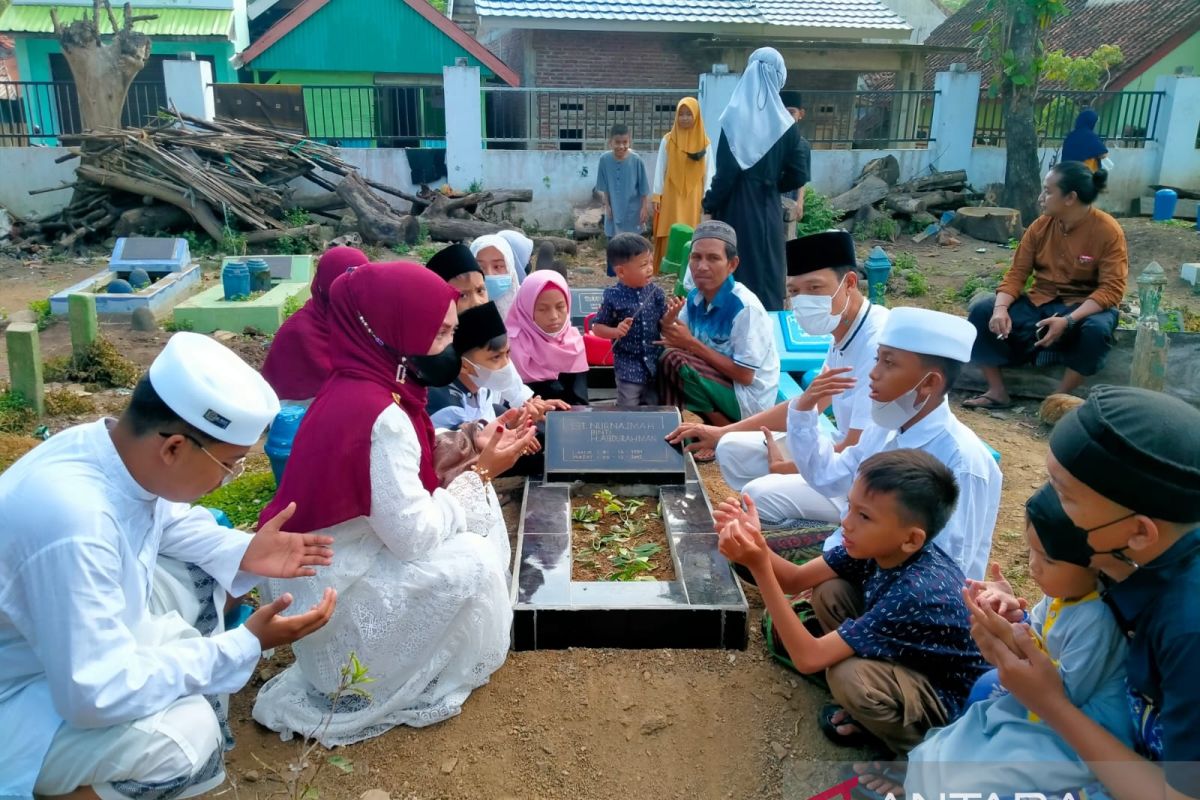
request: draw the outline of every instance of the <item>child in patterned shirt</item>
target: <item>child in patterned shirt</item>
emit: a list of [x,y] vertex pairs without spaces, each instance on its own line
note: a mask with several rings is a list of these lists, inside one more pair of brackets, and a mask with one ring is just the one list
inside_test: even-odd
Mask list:
[[662,347],[655,342],[659,339],[659,324],[666,312],[666,299],[664,291],[652,282],[652,245],[639,234],[622,233],[612,237],[607,246],[608,261],[616,270],[618,285],[606,289],[591,329],[596,336],[613,341],[613,357],[619,407],[630,408],[658,403],[654,380]]
[[[946,725],[961,714],[972,685],[988,668],[971,636],[969,617],[961,596],[965,578],[959,566],[938,547],[928,546],[950,518],[959,494],[952,472],[932,455],[912,448],[881,452],[863,461],[848,497],[842,544],[803,565],[793,564],[772,553],[762,535],[759,517],[749,496],[743,496],[746,507],[731,497],[714,513],[720,530],[719,547],[724,556],[750,569],[771,616],[774,633],[786,650],[791,664],[804,675],[823,672],[836,703],[823,707],[817,720],[823,733],[837,745],[873,748],[903,755],[919,743],[929,729]],[[812,588],[813,618],[801,621],[787,597]]]

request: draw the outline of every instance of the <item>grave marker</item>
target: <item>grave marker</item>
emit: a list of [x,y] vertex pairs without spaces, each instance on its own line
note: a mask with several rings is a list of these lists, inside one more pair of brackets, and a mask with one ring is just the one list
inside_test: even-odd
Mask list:
[[88,350],[98,337],[98,320],[95,296],[90,294],[70,294],[68,298],[68,310],[72,352],[75,357],[80,357]]
[[684,482],[684,459],[681,449],[666,442],[665,437],[680,424],[681,418],[677,409],[617,410],[592,408],[585,411],[551,412],[546,419],[545,477],[547,482],[596,481],[620,481],[626,483],[678,484]]
[[6,333],[6,342],[11,386],[12,390],[23,397],[27,405],[35,410],[38,415],[44,414],[44,395],[43,370],[37,325],[33,323],[13,323],[8,326]]
[[585,319],[588,315],[598,311],[602,303],[604,288],[576,288],[571,290],[572,299],[571,308],[571,321],[573,326],[582,327]]

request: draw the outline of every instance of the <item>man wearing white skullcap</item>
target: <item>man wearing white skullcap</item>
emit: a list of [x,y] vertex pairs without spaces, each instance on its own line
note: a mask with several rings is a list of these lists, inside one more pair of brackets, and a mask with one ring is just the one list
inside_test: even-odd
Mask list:
[[227,743],[220,696],[239,690],[249,678],[263,650],[296,640],[327,623],[336,600],[332,589],[308,612],[282,617],[292,598],[286,595],[257,610],[243,626],[224,632],[221,614],[225,591],[236,597],[252,589],[260,576],[293,577],[315,574],[314,567],[331,563],[330,538],[281,531],[294,505],[252,535],[219,527],[210,513],[189,503],[240,474],[245,455],[278,411],[278,400],[261,376],[230,351],[207,336],[181,332],[171,339],[134,390],[129,406],[118,420],[106,419],[61,431],[0,474],[0,679],[0,729],[10,733],[0,774],[0,797],[59,796],[115,798],[191,796],[216,787],[224,780],[223,755]]
[[[952,414],[946,398],[962,367],[969,360],[976,330],[967,320],[944,313],[918,308],[892,308],[878,338],[877,362],[870,373],[871,421],[856,444],[837,454],[829,437],[820,435],[817,415],[839,394],[856,386],[848,368],[825,370],[788,409],[788,446],[801,477],[844,517],[847,511],[845,498],[861,462],[877,452],[902,448],[922,449],[939,459],[952,471],[959,486],[959,498],[954,513],[934,543],[951,556],[968,578],[983,579],[1000,498],[1001,473],[984,443]],[[787,503],[787,497],[754,497],[756,504]],[[788,508],[786,517],[807,518],[806,508]],[[824,543],[827,551],[842,541],[839,530]]]

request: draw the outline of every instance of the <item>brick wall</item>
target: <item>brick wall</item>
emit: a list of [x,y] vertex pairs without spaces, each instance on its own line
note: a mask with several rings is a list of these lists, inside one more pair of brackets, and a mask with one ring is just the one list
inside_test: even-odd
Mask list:
[[536,57],[535,85],[545,87],[694,88],[698,85],[698,75],[711,67],[711,58],[687,48],[687,43],[695,39],[695,35],[673,36],[649,33],[631,33],[592,31],[561,31],[538,30],[530,32]]
[[487,38],[483,43],[502,61],[521,77],[523,86],[527,81],[528,77],[525,73],[526,63],[526,44],[530,36],[530,32],[519,30],[506,30]]

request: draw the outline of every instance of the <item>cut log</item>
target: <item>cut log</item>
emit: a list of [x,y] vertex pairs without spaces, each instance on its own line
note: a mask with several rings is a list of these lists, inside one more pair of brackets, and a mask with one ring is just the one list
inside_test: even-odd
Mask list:
[[191,218],[183,209],[167,204],[157,204],[127,210],[120,214],[113,228],[113,236],[124,237],[142,235],[153,235],[171,231],[187,225]]
[[884,205],[893,211],[910,216],[925,212],[930,208],[937,207],[955,207],[965,202],[966,193],[943,190],[939,190],[915,195],[907,194],[898,194],[890,195],[884,200]]
[[77,169],[77,173],[80,177],[99,185],[141,195],[147,195],[180,208],[190,215],[214,241],[221,241],[224,229],[207,203],[198,200],[193,202],[182,194],[162,185],[105,170],[86,164],[81,164]]
[[262,244],[276,241],[288,237],[295,239],[309,238],[314,239],[319,238],[322,226],[313,224],[299,227],[281,230],[271,230],[247,232],[245,236],[247,244]]
[[898,187],[902,192],[914,193],[939,189],[959,189],[966,185],[967,177],[965,170],[956,170],[954,171],[940,172],[914,179]]
[[300,209],[312,212],[323,212],[344,209],[347,205],[345,200],[334,192],[328,192],[323,194],[309,197],[297,198],[288,197],[281,206],[286,209]]
[[971,237],[984,241],[1006,244],[1013,239],[1020,239],[1023,233],[1020,213],[1017,209],[998,207],[967,207],[959,208],[951,223],[952,227]]
[[874,176],[881,179],[890,186],[896,185],[900,175],[900,167],[896,158],[890,154],[881,158],[873,159],[865,165],[859,177],[855,180],[855,184],[861,183],[867,176]]
[[420,225],[412,215],[401,214],[371,192],[365,181],[356,172],[350,172],[337,186],[336,192],[355,213],[357,220],[357,229],[365,242],[392,246],[403,243],[410,245],[416,244],[420,236]]
[[573,234],[575,239],[583,240],[601,237],[603,233],[602,219],[604,211],[600,206],[576,209]]
[[501,189],[499,190],[490,190],[487,194],[491,195],[488,200],[481,202],[479,207],[481,211],[484,211],[500,205],[515,202],[520,202],[524,203],[531,202],[533,198],[533,191],[530,189]]
[[831,199],[830,204],[835,209],[844,212],[856,211],[866,205],[871,205],[883,199],[889,194],[890,188],[886,182],[880,178],[872,175],[864,178],[862,182],[845,192]]

